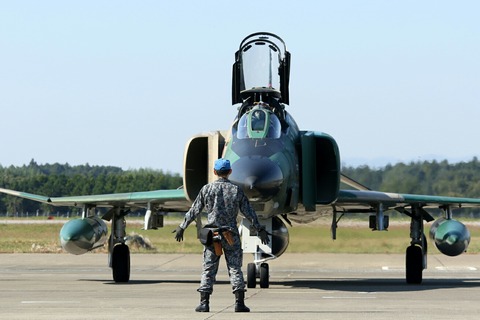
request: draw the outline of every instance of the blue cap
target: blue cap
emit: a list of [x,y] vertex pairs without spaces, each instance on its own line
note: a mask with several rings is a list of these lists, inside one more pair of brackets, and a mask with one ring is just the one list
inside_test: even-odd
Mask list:
[[231,169],[230,161],[227,159],[219,158],[221,159],[217,159],[214,164],[214,170],[219,171],[226,171]]

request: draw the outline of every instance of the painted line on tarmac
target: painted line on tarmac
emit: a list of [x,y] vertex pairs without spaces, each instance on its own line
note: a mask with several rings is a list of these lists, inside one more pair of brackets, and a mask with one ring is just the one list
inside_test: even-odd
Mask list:
[[36,300],[31,301],[27,300],[28,301],[21,301],[21,304],[78,304],[81,302],[79,301],[62,301],[58,300],[54,301],[55,300],[47,301],[39,301],[41,300],[35,301]]
[[475,271],[479,270],[475,267],[450,267],[438,266],[434,269],[441,271],[462,271],[466,270],[471,271]]
[[373,296],[360,296],[362,297],[356,296],[347,296],[343,297],[333,296],[323,296],[322,299],[377,299],[377,297]]
[[[471,271],[476,271],[479,269],[475,267],[452,267],[438,266],[434,268],[439,271],[462,271],[466,270]],[[402,270],[405,268],[391,268],[388,266],[382,266],[381,269],[383,271],[387,271]]]

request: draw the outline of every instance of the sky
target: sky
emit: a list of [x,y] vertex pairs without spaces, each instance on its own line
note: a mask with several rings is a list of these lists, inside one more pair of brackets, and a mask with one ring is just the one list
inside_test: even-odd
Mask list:
[[242,39],[252,33],[262,31],[275,33],[285,41],[292,56],[289,110],[301,129],[325,132],[333,136],[339,145],[342,164],[352,166],[367,165],[378,168],[389,163],[431,160],[468,161],[480,154],[480,72],[480,1],[409,0],[395,1],[249,1],[206,0],[152,1],[0,1],[0,166],[28,164],[33,159],[38,163],[60,163],[120,166],[125,169],[148,168],[183,174],[183,154],[187,140],[197,133],[228,129],[237,113],[231,102],[231,73],[234,55]]

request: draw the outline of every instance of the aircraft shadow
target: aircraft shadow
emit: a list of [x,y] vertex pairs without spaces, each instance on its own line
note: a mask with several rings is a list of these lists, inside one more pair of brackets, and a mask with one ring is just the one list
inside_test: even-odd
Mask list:
[[[472,278],[452,279],[434,278],[424,279],[422,284],[418,285],[406,284],[404,279],[379,278],[371,279],[332,279],[296,279],[281,281],[277,281],[271,280],[269,290],[274,290],[279,287],[288,288],[298,288],[322,290],[333,290],[349,292],[394,292],[425,291],[444,289],[471,288],[480,287],[480,279]],[[125,283],[116,283],[112,280],[104,279],[80,279],[77,281],[100,282],[106,285],[151,285],[171,283],[180,284],[191,284],[198,285],[201,279],[195,280],[131,280]],[[218,280],[215,285],[230,285],[230,281]]]
[[[142,280],[130,280],[129,282],[121,283],[117,283],[112,280],[100,279],[79,279],[78,281],[94,282],[98,282],[102,283],[106,285],[147,285],[164,284],[168,283],[181,284],[193,284],[198,285],[200,282],[200,278],[197,280]],[[223,284],[230,285],[230,281],[216,281],[216,284]]]
[[461,288],[480,287],[480,279],[467,278],[457,279],[424,279],[422,284],[417,285],[413,284],[407,284],[404,279],[385,279],[378,278],[374,279],[304,279],[270,282],[270,287],[279,286],[295,288],[302,288],[324,290],[333,290],[351,292],[373,292],[426,291],[442,289],[454,289]]

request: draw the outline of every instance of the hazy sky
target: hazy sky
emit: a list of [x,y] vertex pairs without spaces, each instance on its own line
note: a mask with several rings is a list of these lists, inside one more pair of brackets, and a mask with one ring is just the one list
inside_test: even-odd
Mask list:
[[289,111],[302,129],[328,132],[338,141],[343,164],[380,166],[389,162],[438,159],[451,161],[468,160],[480,155],[480,1],[281,1],[47,1],[0,1],[0,164],[4,166],[28,164],[33,157],[39,163],[63,163],[119,166],[125,168],[150,168],[182,173],[183,155],[186,141],[196,133],[229,128],[237,111],[231,104],[231,71],[235,53],[241,40],[250,33],[261,31],[273,32],[284,39],[292,56]]

